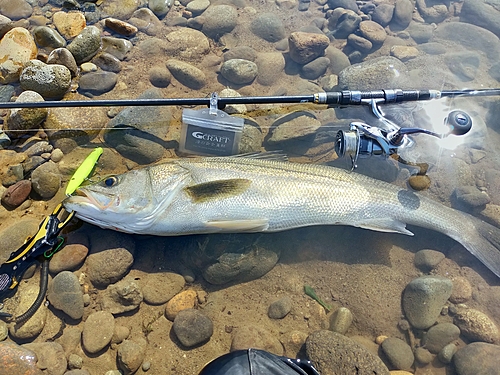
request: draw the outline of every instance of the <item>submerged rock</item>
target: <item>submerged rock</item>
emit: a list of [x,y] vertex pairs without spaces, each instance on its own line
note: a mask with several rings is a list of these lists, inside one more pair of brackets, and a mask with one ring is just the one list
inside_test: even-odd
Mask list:
[[37,358],[35,353],[27,348],[19,345],[13,342],[0,342],[0,371],[5,374],[42,375],[42,371],[37,366]]
[[20,27],[15,27],[7,32],[0,41],[0,84],[5,84],[19,81],[18,80],[21,72],[25,64],[36,57],[37,53],[37,48],[33,38],[28,30]]

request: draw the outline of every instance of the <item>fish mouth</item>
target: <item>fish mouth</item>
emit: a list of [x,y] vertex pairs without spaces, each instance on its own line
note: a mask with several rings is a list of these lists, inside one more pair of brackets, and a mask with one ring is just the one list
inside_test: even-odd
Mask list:
[[75,191],[75,195],[70,196],[68,199],[70,203],[82,206],[92,206],[101,211],[107,210],[113,205],[119,203],[119,197],[116,195],[99,193],[99,200],[93,192],[84,188],[80,188]]

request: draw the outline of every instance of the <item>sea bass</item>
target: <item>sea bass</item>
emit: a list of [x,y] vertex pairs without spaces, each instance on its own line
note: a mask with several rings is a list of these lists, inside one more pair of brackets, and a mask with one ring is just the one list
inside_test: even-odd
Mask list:
[[500,277],[500,229],[462,212],[445,206],[415,192],[359,174],[328,166],[292,163],[282,160],[276,155],[259,154],[255,156],[182,158],[105,178],[100,182],[79,188],[76,195],[65,199],[64,205],[68,211],[75,211],[78,218],[101,227],[129,233],[169,236],[209,233],[252,232],[273,232],[314,225],[348,225],[378,231],[413,235],[406,227],[406,223],[438,231],[459,242],[486,265],[493,272]]

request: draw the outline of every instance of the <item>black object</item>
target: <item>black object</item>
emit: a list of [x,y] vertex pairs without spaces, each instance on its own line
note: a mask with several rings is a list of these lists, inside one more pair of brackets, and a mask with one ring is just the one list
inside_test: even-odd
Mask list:
[[[218,97],[217,107],[221,109],[230,104],[273,104],[296,103],[309,103],[345,106],[370,104],[368,103],[373,100],[380,104],[397,103],[409,101],[438,99],[444,97],[469,96],[500,96],[500,89],[462,90],[445,91],[431,90],[411,90],[389,89],[385,90],[373,90],[369,91],[347,90],[335,92],[324,92],[307,95],[287,96],[228,97]],[[188,106],[203,105],[210,106],[211,96],[203,98],[181,98],[147,99],[103,100],[73,101],[14,102],[0,102],[0,109],[21,108],[80,107],[127,106]]]
[[311,362],[306,360],[294,359],[275,355],[265,351],[256,349],[246,349],[232,352],[224,355],[214,360],[205,366],[199,375],[321,375],[313,366]]

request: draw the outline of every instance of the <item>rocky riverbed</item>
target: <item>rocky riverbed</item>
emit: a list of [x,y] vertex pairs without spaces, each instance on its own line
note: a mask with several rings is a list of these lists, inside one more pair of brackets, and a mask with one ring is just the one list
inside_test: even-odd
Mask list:
[[[359,373],[374,374],[460,375],[495,374],[500,366],[500,281],[458,243],[432,231],[412,227],[413,238],[346,227],[308,228],[267,235],[206,235],[172,238],[126,235],[73,221],[64,234],[65,244],[49,263],[50,280],[45,303],[23,325],[0,320],[0,374],[56,375],[197,374],[207,362],[232,350],[255,347],[281,355],[311,359],[322,375]],[[217,91],[220,96],[307,95],[324,91],[385,89],[453,89],[497,87],[500,77],[500,15],[496,1],[384,0],[273,0],[123,0],[0,0],[0,101],[36,102],[60,100],[204,98]],[[91,180],[179,156],[182,108],[174,106],[134,107],[0,109],[0,262],[7,260],[64,197],[64,189],[73,172],[95,146],[105,148]],[[438,128],[450,110],[464,110],[473,118],[473,129],[455,149],[420,134],[416,146],[403,156],[407,161],[428,164],[425,169],[388,159],[360,159],[358,172],[420,191],[438,201],[473,214],[500,227],[499,100],[493,97],[470,97],[382,107],[386,116],[402,127]],[[347,129],[351,120],[380,125],[366,108],[329,108],[302,103],[298,105],[228,105],[225,112],[245,118],[239,153],[280,150],[297,162],[315,162],[350,167],[334,153],[336,130]],[[29,308],[39,292],[39,268],[30,267],[13,297],[3,300],[2,311],[18,316]],[[321,304],[303,291],[306,285],[314,290]]]

